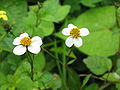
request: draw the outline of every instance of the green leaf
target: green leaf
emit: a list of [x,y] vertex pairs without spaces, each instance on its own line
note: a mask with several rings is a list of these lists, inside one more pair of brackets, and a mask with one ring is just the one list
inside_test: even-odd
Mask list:
[[81,0],[80,2],[84,5],[90,7],[95,7],[96,5],[94,4],[101,2],[103,0]]
[[36,13],[32,11],[30,11],[29,13],[28,11],[28,16],[23,18],[23,24],[24,22],[23,28],[24,26],[23,31],[24,32],[26,32],[30,34],[28,35],[33,35],[34,29],[35,25],[36,27],[37,16],[36,18]]
[[41,20],[39,25],[37,29],[37,31],[34,31],[34,35],[38,35],[47,36],[53,33],[54,29],[54,24],[51,22],[43,20]]
[[44,55],[40,52],[40,53],[35,56],[34,61],[34,72],[42,72],[43,68],[44,70],[45,64],[46,64]]
[[112,63],[110,59],[106,57],[90,56],[88,58],[84,59],[84,62],[86,65],[90,70],[92,72],[97,75],[100,75],[105,73],[105,72],[110,70],[112,66]]
[[19,57],[15,55],[12,53],[10,53],[6,58],[7,61],[5,62],[9,62],[8,63],[10,67],[11,71],[15,71],[21,62],[22,62],[21,57]]
[[120,69],[119,67],[116,71],[117,74],[120,75]]
[[[69,12],[70,8],[70,6],[68,5],[61,6],[59,3],[59,0],[47,0],[49,1],[45,1],[43,5],[43,8],[41,8],[39,14],[40,12],[41,19],[44,20],[54,22],[58,22],[62,20],[66,17]],[[54,4],[54,5],[51,4],[55,3]]]
[[91,74],[89,74],[84,78],[81,88],[82,88],[86,85],[91,76]]
[[75,62],[75,60],[71,60],[66,64],[69,65]]
[[53,22],[58,22],[64,19],[67,15],[69,13],[70,7],[69,5],[63,5],[65,6],[60,6],[56,13],[53,15],[55,15],[54,19],[55,17],[55,21]]
[[107,29],[111,28],[116,24],[116,20],[115,7],[113,6],[104,6],[106,7],[102,7],[91,9],[85,12],[76,18],[73,22],[73,24],[77,25],[79,28],[85,27],[89,29],[91,31],[89,32],[95,31]]
[[10,64],[4,60],[5,61],[0,62],[0,71],[4,73],[4,74],[8,74],[11,70],[10,68]]
[[80,79],[77,73],[72,69],[68,68],[68,82],[67,80],[69,87],[70,85],[69,89],[72,90],[80,90]]
[[0,72],[0,78],[1,76],[0,81],[0,86],[5,84],[7,81],[6,75],[4,73]]
[[28,77],[26,76],[22,76],[24,77],[21,77],[17,85],[18,90],[33,90],[33,84],[32,80]]
[[16,85],[21,82],[21,79],[25,78],[23,77],[28,77],[29,73],[31,69],[31,67],[29,63],[24,60],[23,62],[22,60],[22,62],[16,70],[14,74],[15,75],[8,75],[7,80],[8,78],[9,83],[14,83],[12,84]]
[[60,77],[56,74],[53,75],[56,77],[53,78],[49,85],[53,90],[58,90],[58,87],[59,89],[62,85],[62,81]]
[[61,80],[57,74],[52,74],[48,72],[47,72],[43,73],[43,74],[38,81],[39,83],[40,88],[43,89],[47,88],[51,88],[56,90],[56,89],[60,88],[62,83],[61,84]]
[[104,75],[103,76],[104,79],[110,81],[114,82],[120,80],[120,76],[115,72],[111,72],[113,73],[107,73]]
[[6,36],[1,40],[0,47],[1,50],[6,50],[4,51],[12,52],[13,47],[14,49],[13,43],[12,45],[13,39],[11,37],[7,36],[7,33]]
[[5,32],[6,33],[4,28],[0,23],[0,40],[2,36]]
[[[76,14],[80,12],[79,11],[81,10],[80,4],[79,6],[80,2],[79,0],[74,0],[68,1],[70,0],[64,0],[64,4],[70,5],[71,7],[70,13],[72,13]],[[74,12],[75,12],[76,13],[74,13]]]
[[97,90],[98,86],[99,88],[98,84],[94,83],[90,84],[89,86],[85,87],[85,90]]
[[16,76],[20,76],[22,74],[27,72],[28,73],[31,69],[30,63],[27,62],[25,58],[20,64],[15,73],[13,74]]
[[1,90],[7,90],[9,86],[9,84],[5,84],[1,86],[0,89]]
[[120,83],[116,83],[116,86],[117,90],[120,90]]
[[120,6],[117,10],[117,20],[120,27]]
[[[92,55],[103,56],[111,56],[115,54],[117,51],[118,53],[119,45],[119,34],[115,34],[108,30],[101,30],[103,31],[99,31],[90,33],[91,34],[85,37],[83,37],[83,46],[79,48],[79,50],[88,55]],[[110,42],[113,41],[112,43]],[[95,43],[92,43],[93,42]]]
[[117,68],[120,68],[120,58],[118,58],[116,64],[117,64]]
[[37,11],[39,10],[39,6],[37,5],[31,5],[33,6],[29,6],[30,11],[38,12]]
[[28,11],[28,16],[23,18],[23,23],[24,21],[25,25],[29,25],[27,26],[32,27],[36,26],[36,19],[37,21],[36,13],[32,11],[30,11],[29,13]]

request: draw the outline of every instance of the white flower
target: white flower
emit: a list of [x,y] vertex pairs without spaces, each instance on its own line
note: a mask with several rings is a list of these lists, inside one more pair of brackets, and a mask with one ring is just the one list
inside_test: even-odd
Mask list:
[[16,55],[23,55],[27,50],[32,53],[37,54],[39,53],[41,49],[40,46],[42,45],[42,41],[40,37],[38,36],[36,36],[32,38],[31,39],[27,33],[24,33],[22,34],[18,37],[15,38],[13,42],[13,45],[18,45],[13,49],[13,53]]
[[72,45],[76,45],[74,46],[78,47],[82,46],[82,40],[80,36],[87,36],[89,34],[89,30],[86,28],[82,28],[80,29],[72,24],[70,24],[69,23],[68,28],[64,28],[62,31],[62,34],[68,36],[70,36],[66,39],[65,43],[68,47],[72,47]]

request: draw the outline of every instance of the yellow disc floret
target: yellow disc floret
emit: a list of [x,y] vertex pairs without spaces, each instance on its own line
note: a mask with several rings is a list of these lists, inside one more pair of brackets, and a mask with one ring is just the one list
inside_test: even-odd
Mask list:
[[80,35],[80,30],[78,28],[74,28],[70,31],[70,35],[75,38],[79,37]]
[[30,37],[25,37],[21,39],[20,43],[24,46],[29,46],[31,44],[31,40]]

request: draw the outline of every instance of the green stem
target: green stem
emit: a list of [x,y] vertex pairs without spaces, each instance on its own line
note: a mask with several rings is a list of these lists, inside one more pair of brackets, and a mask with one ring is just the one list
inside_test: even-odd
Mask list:
[[107,87],[113,83],[107,83],[105,84],[104,84],[100,87],[96,90],[103,90]]
[[104,84],[108,83],[107,82],[107,80],[110,74],[110,70],[109,69],[107,77],[105,79]]
[[[52,57],[56,60],[57,65],[61,77],[62,76],[62,72],[60,67],[60,62],[62,64],[62,62],[59,60],[57,52],[55,53],[55,56],[49,52],[49,51],[42,47],[42,50],[49,54]],[[55,47],[56,48],[56,46]],[[56,57],[55,57],[56,56]]]
[[[41,46],[45,48],[46,47],[47,47],[51,46],[55,44],[55,40],[54,42],[48,43]],[[60,43],[62,41],[58,41],[57,39],[57,43]]]
[[68,61],[69,59],[70,53],[71,55],[72,49],[74,47],[71,47],[69,52],[67,56],[68,56],[66,60]]
[[28,60],[28,61],[31,65],[31,58],[30,58],[28,53],[30,52],[27,52]]
[[36,12],[36,18],[37,16],[36,23],[36,27],[38,27],[38,26],[40,23],[39,19],[40,21],[39,16],[39,7],[38,5],[38,10]]
[[8,34],[6,33],[5,33],[0,37],[0,41]]
[[31,74],[31,79],[34,80],[34,54],[33,56],[33,60],[30,61],[32,61],[31,66],[31,72],[32,76]]
[[58,59],[60,58],[56,57],[43,47],[41,47],[43,51],[45,51],[47,53],[56,60],[60,63],[62,64],[62,62]]
[[31,79],[34,80],[34,70],[33,72],[34,68],[34,56],[33,54],[33,59],[31,56],[29,52],[28,53],[28,57],[30,58],[28,58],[31,65]]
[[[63,62],[62,66],[63,72],[63,83],[65,87],[66,90],[67,87],[66,82],[67,84],[66,79],[66,60],[67,60],[65,56],[65,51],[63,54]],[[65,49],[65,45],[63,43],[63,50],[66,51]]]
[[[67,81],[67,65],[66,65],[68,60],[69,60],[70,55],[72,51],[72,47],[71,46],[69,53],[68,51],[67,59],[65,56],[65,52],[63,54],[63,65],[62,63],[63,67],[62,66],[63,70],[63,74],[64,78],[63,78],[65,89],[67,89],[67,83],[66,85]],[[63,43],[63,47],[64,51],[65,51],[66,51],[65,46]]]
[[[56,60],[56,62],[60,76],[62,77],[62,72],[61,67],[59,61],[61,60],[57,59]],[[54,43],[55,49],[56,50],[57,50],[57,42],[55,38],[55,45]],[[56,59],[57,57],[58,59],[58,51],[55,52]]]

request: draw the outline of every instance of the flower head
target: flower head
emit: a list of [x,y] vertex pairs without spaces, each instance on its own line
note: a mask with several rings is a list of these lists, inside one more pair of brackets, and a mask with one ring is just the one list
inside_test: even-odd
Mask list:
[[70,24],[69,23],[68,28],[64,28],[62,31],[62,34],[68,36],[70,36],[66,39],[65,43],[68,47],[72,47],[74,44],[77,48],[78,47],[82,46],[82,41],[81,36],[87,36],[89,34],[89,30],[87,28],[83,28],[79,29],[78,27],[73,25],[74,24]]
[[40,46],[42,45],[42,41],[40,37],[38,36],[32,37],[34,38],[28,37],[30,36],[26,33],[22,33],[20,36],[15,38],[13,42],[13,45],[18,45],[13,49],[13,53],[17,55],[23,55],[27,50],[32,53],[37,54],[39,53],[41,49]]
[[0,18],[2,18],[4,20],[8,20],[8,18],[5,11],[0,11]]

